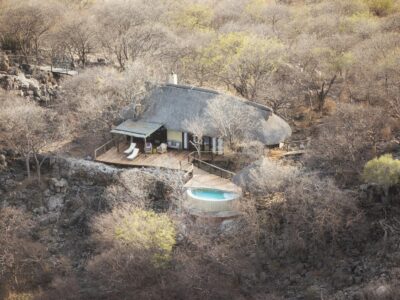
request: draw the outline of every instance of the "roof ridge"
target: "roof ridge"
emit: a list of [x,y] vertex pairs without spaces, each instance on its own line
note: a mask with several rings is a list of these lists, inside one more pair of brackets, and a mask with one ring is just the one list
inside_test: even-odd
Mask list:
[[255,102],[249,100],[242,97],[231,95],[214,90],[193,86],[188,85],[172,84],[166,83],[168,84],[161,85],[161,87],[172,87],[181,89],[192,90],[209,93],[217,95],[226,95],[226,96],[235,98],[243,102],[243,103],[262,110],[267,111],[274,112],[273,109],[268,106]]
[[171,84],[166,84],[162,86],[179,88],[181,89],[194,90],[198,91],[211,93],[214,94],[222,94],[219,92],[214,90],[198,87],[189,85]]

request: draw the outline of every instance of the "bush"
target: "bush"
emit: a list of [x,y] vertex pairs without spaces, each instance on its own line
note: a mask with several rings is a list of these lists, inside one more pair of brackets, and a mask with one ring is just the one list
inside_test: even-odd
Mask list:
[[95,218],[91,228],[94,230],[93,237],[97,245],[98,253],[88,264],[89,284],[94,287],[89,293],[88,298],[98,298],[106,293],[111,298],[124,298],[153,299],[148,293],[153,293],[160,289],[160,282],[167,272],[175,242],[175,227],[169,216],[125,205],[115,209],[111,212]]
[[370,11],[379,16],[383,16],[386,15],[391,12],[394,6],[394,1],[392,0],[367,0],[365,1],[368,6],[370,10]]
[[364,168],[363,175],[362,175],[365,182],[370,183],[374,183],[387,188],[396,185],[400,183],[400,160],[393,159],[392,155],[387,154],[378,158],[374,158],[366,163]]

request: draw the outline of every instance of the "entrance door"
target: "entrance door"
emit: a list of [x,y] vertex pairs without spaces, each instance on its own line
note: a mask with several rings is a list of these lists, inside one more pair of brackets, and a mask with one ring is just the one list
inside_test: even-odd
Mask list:
[[211,151],[211,138],[206,136],[204,137],[203,138],[203,147],[204,151]]

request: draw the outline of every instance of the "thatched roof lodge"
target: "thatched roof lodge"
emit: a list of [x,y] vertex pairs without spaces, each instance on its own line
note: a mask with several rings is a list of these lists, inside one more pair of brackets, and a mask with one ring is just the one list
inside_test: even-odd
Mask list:
[[254,120],[253,125],[242,130],[251,140],[260,142],[266,146],[277,145],[285,141],[291,134],[291,128],[284,120],[275,114],[271,108],[236,97],[212,90],[176,84],[176,82],[155,86],[145,99],[146,106],[137,118],[134,108],[127,108],[124,114],[126,121],[115,128],[112,133],[129,136],[131,140],[143,139],[144,144],[151,142],[155,146],[161,143],[167,143],[169,148],[192,150],[191,141],[193,137],[187,122],[194,119],[201,120],[204,132],[202,150],[222,154],[224,147],[224,140],[207,112],[209,105],[218,101],[224,101],[227,105],[226,114],[228,119],[233,107],[245,118]]

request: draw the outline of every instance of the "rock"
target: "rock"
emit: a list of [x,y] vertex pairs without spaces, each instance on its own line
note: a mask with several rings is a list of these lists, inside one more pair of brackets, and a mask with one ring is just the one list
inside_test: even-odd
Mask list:
[[6,179],[4,185],[4,187],[3,187],[5,191],[10,191],[16,187],[17,186],[17,182],[15,180],[11,179]]
[[0,154],[0,169],[3,169],[7,167],[7,163],[6,158],[4,154]]
[[45,215],[39,219],[39,222],[41,226],[44,226],[55,223],[58,221],[59,217],[59,212],[52,212],[46,215]]
[[322,299],[322,295],[321,288],[315,285],[312,285],[307,288],[304,293],[305,299],[310,300],[317,300]]
[[387,298],[392,294],[392,290],[389,286],[385,285],[380,285],[375,291],[375,295],[381,299]]
[[31,65],[29,64],[21,64],[20,67],[23,71],[25,73],[31,75],[33,74],[33,69]]
[[20,69],[16,67],[12,67],[8,70],[7,74],[11,75],[16,76],[20,75],[21,73]]
[[49,182],[50,189],[55,192],[58,193],[65,193],[67,190],[68,184],[67,180],[63,178],[59,180],[55,178],[51,178]]
[[41,215],[45,214],[47,210],[45,210],[47,209],[43,206],[36,208],[32,211],[35,213],[39,215]]
[[64,197],[61,195],[55,195],[49,197],[46,204],[48,209],[51,211],[56,211],[61,210],[64,204]]
[[4,54],[0,55],[0,71],[2,71],[7,72],[9,69],[10,68],[9,63],[8,56]]
[[237,224],[236,223],[234,220],[228,220],[230,219],[222,221],[220,226],[220,230],[225,233],[231,233],[235,231],[236,229]]
[[68,225],[74,225],[78,223],[83,219],[85,218],[85,207],[81,206],[83,207],[78,208],[72,215],[68,222]]

